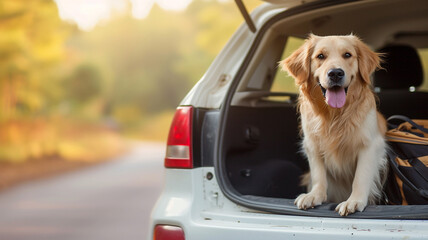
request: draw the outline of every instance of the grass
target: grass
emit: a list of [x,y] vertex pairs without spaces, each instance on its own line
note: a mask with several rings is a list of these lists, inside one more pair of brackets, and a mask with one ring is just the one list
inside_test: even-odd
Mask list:
[[141,140],[146,141],[160,141],[165,142],[167,139],[171,122],[174,115],[174,110],[168,110],[170,111],[165,111],[158,114],[152,115],[145,118],[135,127],[129,128],[124,131],[124,136],[129,138]]
[[126,150],[127,146],[127,141],[119,134],[113,130],[101,125],[90,123],[74,121],[62,118],[52,118],[50,119],[40,118],[38,119],[33,119],[11,120],[6,122],[0,123],[0,162],[17,163],[46,158],[57,158],[69,161],[97,161],[115,156]]

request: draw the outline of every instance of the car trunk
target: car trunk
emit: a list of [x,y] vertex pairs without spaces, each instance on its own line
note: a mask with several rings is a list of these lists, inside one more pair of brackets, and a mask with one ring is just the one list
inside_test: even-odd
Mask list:
[[251,195],[267,197],[290,198],[294,198],[305,190],[299,184],[299,178],[308,168],[307,163],[299,153],[297,119],[296,112],[294,106],[290,105],[289,107],[263,107],[259,108],[235,106],[230,108],[229,117],[224,144],[225,160],[228,178],[237,191],[245,195]]
[[[243,64],[234,79],[221,110],[219,135],[215,163],[217,177],[221,189],[228,198],[236,203],[252,209],[282,214],[292,214],[310,216],[341,217],[333,211],[338,203],[327,203],[308,211],[298,210],[293,203],[295,197],[307,190],[300,185],[301,177],[309,170],[307,161],[300,152],[299,116],[296,110],[297,94],[289,92],[276,93],[270,90],[276,74],[276,65],[281,57],[288,35],[303,37],[311,30],[320,35],[343,34],[355,31],[372,40],[373,46],[380,46],[384,43],[379,42],[370,35],[370,31],[364,29],[367,22],[354,20],[345,25],[338,22],[344,16],[356,15],[355,11],[365,11],[366,17],[375,19],[376,11],[392,4],[371,3],[377,7],[366,4],[345,3],[340,11],[332,0],[325,2],[315,2],[290,9],[279,14],[261,27],[256,33],[257,37]],[[408,89],[392,89],[379,92],[379,110],[387,116],[398,113],[415,118],[428,118],[428,92],[409,93]],[[409,206],[373,205],[367,207],[365,211],[347,216],[353,218],[369,218],[428,219],[428,205]],[[304,14],[312,15],[312,19],[303,20],[299,23],[277,24],[280,20]],[[405,7],[404,2],[394,1],[393,9]],[[420,14],[420,9],[413,7],[415,14]],[[404,101],[413,105],[400,104]]]

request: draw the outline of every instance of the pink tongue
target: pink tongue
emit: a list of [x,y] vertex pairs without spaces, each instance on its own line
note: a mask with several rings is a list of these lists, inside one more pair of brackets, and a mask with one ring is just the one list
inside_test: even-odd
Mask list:
[[327,89],[326,94],[326,98],[328,105],[334,108],[341,108],[345,105],[346,97],[345,89],[343,88],[333,88],[331,89]]

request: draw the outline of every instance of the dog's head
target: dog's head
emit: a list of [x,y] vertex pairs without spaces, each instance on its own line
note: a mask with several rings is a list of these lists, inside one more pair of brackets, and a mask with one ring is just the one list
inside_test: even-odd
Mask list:
[[380,59],[378,54],[372,51],[357,37],[353,35],[341,36],[329,36],[323,37],[311,35],[299,49],[294,52],[291,56],[280,62],[281,67],[296,79],[296,84],[300,86],[301,91],[310,91],[314,86],[318,86],[320,92],[324,95],[325,101],[331,108],[342,108],[345,104],[349,88],[356,84],[370,84],[370,75],[376,68],[380,67]]

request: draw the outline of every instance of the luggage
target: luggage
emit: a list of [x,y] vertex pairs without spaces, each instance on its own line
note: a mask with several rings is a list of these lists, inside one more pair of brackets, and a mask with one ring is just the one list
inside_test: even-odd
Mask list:
[[399,120],[403,123],[398,126],[394,127],[386,133],[386,140],[388,141],[390,148],[388,152],[388,156],[390,168],[388,179],[385,188],[386,198],[387,204],[404,205],[419,205],[428,204],[428,120],[412,120],[404,116],[395,115],[388,118],[388,124],[393,126],[392,122]]

